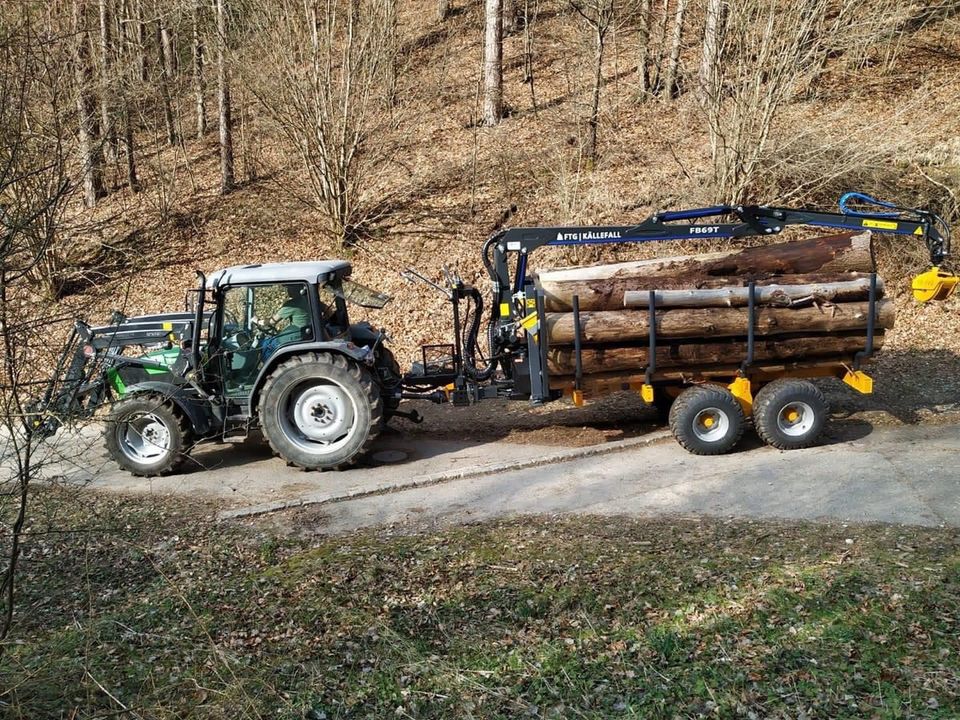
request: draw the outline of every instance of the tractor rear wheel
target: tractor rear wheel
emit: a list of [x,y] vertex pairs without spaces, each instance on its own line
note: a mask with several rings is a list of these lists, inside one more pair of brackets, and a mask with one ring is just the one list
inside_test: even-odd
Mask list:
[[729,452],[740,439],[744,431],[745,419],[741,405],[728,389],[714,385],[698,385],[689,387],[680,394],[670,409],[669,416],[670,429],[680,445],[695,455],[717,455]]
[[804,380],[780,379],[769,383],[758,392],[753,405],[754,426],[760,438],[769,445],[781,450],[805,448],[814,444],[825,426],[828,414],[828,406],[822,393],[813,383]]
[[179,469],[187,458],[187,454],[192,443],[192,432],[187,421],[172,402],[157,394],[142,394],[121,400],[114,404],[106,420],[105,439],[106,450],[112,459],[122,468],[137,476],[151,477],[172,473]]
[[366,369],[343,356],[324,353],[305,353],[284,361],[276,367],[265,382],[259,403],[260,424],[273,450],[290,464],[306,469],[341,469],[352,464],[368,451],[381,427],[382,403],[379,389]]

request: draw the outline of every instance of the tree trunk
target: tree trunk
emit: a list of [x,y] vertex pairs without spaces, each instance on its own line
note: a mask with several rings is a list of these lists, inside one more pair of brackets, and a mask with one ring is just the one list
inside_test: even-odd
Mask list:
[[450,10],[450,4],[449,0],[438,0],[437,5],[437,19],[441,22],[445,20],[449,16]]
[[[849,232],[819,238],[751,247],[738,250],[586,267],[541,271],[536,281],[545,295],[547,309],[551,311],[570,311],[572,295],[578,295],[581,309],[622,309],[625,291],[709,288],[743,285],[751,280],[769,285],[771,281],[786,284],[799,284],[807,282],[830,282],[852,278],[845,273],[868,273],[874,271],[870,232],[856,233]],[[788,275],[806,275],[786,283],[781,277]]]
[[502,0],[486,0],[485,33],[483,123],[488,126],[496,126],[502,118],[503,106],[502,73],[502,37],[503,31]]
[[530,0],[524,0],[524,10],[523,14],[524,20],[524,71],[523,82],[529,85],[531,100],[531,104],[535,117],[538,113],[535,86],[534,60],[532,26],[532,19],[530,9]]
[[112,102],[112,76],[113,46],[111,36],[111,13],[109,0],[99,0],[99,13],[100,31],[99,35],[101,56],[101,94],[100,101],[101,119],[104,141],[104,154],[108,163],[116,162],[117,155],[117,142],[111,108]]
[[196,113],[196,131],[197,139],[202,139],[206,132],[206,117],[204,63],[204,46],[201,31],[201,4],[199,0],[194,4],[192,20],[193,30],[193,75]]
[[173,97],[171,86],[173,72],[172,45],[169,28],[165,26],[162,18],[157,21],[156,36],[160,52],[159,58],[161,71],[160,85],[164,108],[164,115],[168,144],[174,145],[177,141],[176,121],[173,108]]
[[226,53],[228,33],[228,24],[226,4],[227,0],[216,0],[218,84],[220,152],[221,158],[221,194],[228,194],[235,187],[234,168],[233,143],[231,121],[231,109],[229,75],[227,67]]
[[722,18],[723,0],[707,0],[704,30],[704,36],[698,86],[698,99],[705,108],[717,92],[717,64],[719,60],[721,25]]
[[603,61],[606,29],[599,21],[594,27],[594,74],[591,101],[591,112],[588,122],[586,143],[584,152],[587,160],[588,169],[594,169],[598,155],[597,141],[598,136],[599,112],[602,81],[602,65]]
[[662,4],[660,20],[657,27],[658,32],[657,37],[655,60],[653,64],[654,73],[651,82],[653,92],[657,93],[662,92],[665,48],[667,43],[667,31],[669,12],[669,0],[663,0]]
[[677,0],[675,15],[671,35],[671,50],[664,78],[662,97],[666,100],[672,99],[675,94],[682,38],[682,30],[687,0]]
[[[773,284],[756,286],[755,291],[755,303],[784,307],[805,302],[848,302],[867,299],[869,295],[870,281],[869,277],[833,282],[821,282],[791,285],[783,283],[783,276]],[[735,287],[709,288],[655,291],[655,307],[662,308],[746,307],[749,302],[749,290],[747,286],[740,285]],[[650,291],[625,291],[624,296],[624,308],[648,308],[650,303]],[[877,278],[877,297],[883,297],[885,288],[882,279]]]
[[140,188],[137,172],[135,156],[135,146],[134,131],[131,110],[130,112],[129,102],[125,102],[123,110],[124,136],[125,156],[126,164],[127,184],[130,190],[134,192],[139,192]]
[[[861,334],[853,336],[821,336],[755,341],[754,360],[762,362],[834,357],[849,362],[853,354],[865,348],[865,337]],[[744,341],[714,343],[689,343],[658,346],[656,354],[657,369],[687,367],[692,371],[714,365],[739,365],[747,356],[747,346]],[[619,371],[642,371],[648,364],[649,355],[647,347],[585,348],[581,354],[583,374]],[[576,368],[575,351],[569,347],[553,347],[548,350],[548,372],[552,375],[572,375]],[[877,333],[874,342],[875,349],[882,348],[884,337],[882,333]]]
[[98,200],[107,194],[103,179],[103,158],[100,144],[96,99],[92,91],[94,74],[91,62],[91,41],[86,13],[86,3],[81,0],[74,0],[73,9],[74,14],[75,54],[74,58],[80,159],[82,164],[84,204],[89,208],[95,207]]
[[143,4],[144,0],[133,0],[135,3],[135,12],[136,16],[135,21],[137,40],[137,65],[139,72],[140,82],[145,83],[149,82],[149,76],[147,44],[148,40],[147,25],[144,15]]
[[[867,327],[869,302],[840,303],[827,307],[780,308],[760,307],[755,310],[755,331],[756,335],[810,334],[820,332],[841,332],[863,330]],[[689,308],[658,311],[656,315],[656,332],[658,339],[687,339],[746,336],[748,332],[749,314],[747,308]],[[600,344],[620,344],[647,339],[649,330],[648,313],[628,310],[614,311],[588,311],[580,314],[581,342]],[[574,343],[574,322],[572,313],[546,313],[546,324],[549,343],[559,345]],[[892,301],[882,300],[877,303],[876,328],[891,329],[894,323],[895,311]]]
[[518,16],[516,0],[502,0],[503,10],[503,33],[506,35],[515,32],[518,28]]
[[650,78],[648,68],[649,47],[650,43],[650,8],[651,0],[641,0],[639,14],[638,43],[638,58],[637,65],[638,85],[637,90],[639,99],[645,99],[650,89]]

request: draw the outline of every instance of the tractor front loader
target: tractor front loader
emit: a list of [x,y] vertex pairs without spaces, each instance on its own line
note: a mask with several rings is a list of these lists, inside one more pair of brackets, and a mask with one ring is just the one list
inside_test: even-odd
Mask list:
[[182,466],[197,443],[245,436],[259,427],[274,451],[291,465],[307,469],[347,467],[368,449],[385,421],[396,413],[418,421],[417,414],[399,412],[401,372],[385,343],[386,334],[364,322],[350,323],[347,306],[382,307],[390,298],[350,281],[351,265],[343,260],[238,266],[201,278],[191,311],[129,318],[116,314],[109,326],[93,327],[78,321],[63,359],[64,374],[59,391],[39,404],[33,423],[36,432],[55,432],[59,417],[92,416],[101,406],[110,405],[105,421],[105,445],[112,459],[135,475],[153,476],[174,472]]

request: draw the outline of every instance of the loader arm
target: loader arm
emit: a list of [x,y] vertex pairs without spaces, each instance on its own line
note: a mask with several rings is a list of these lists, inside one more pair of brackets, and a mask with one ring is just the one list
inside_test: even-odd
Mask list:
[[[913,285],[916,299],[921,302],[946,299],[959,282],[955,275],[939,268],[950,255],[950,233],[948,224],[935,214],[927,210],[904,208],[858,193],[846,193],[839,201],[840,212],[836,212],[753,205],[723,205],[685,210],[657,212],[639,224],[628,226],[510,228],[491,237],[484,246],[484,261],[494,284],[495,301],[493,309],[495,320],[510,322],[514,314],[512,297],[523,290],[526,283],[528,256],[534,249],[546,246],[573,246],[768,236],[779,234],[788,226],[805,225],[852,230],[869,230],[881,233],[914,236],[922,239],[928,248],[932,268],[918,276]],[[511,277],[510,257],[514,253],[518,257]],[[713,218],[725,220],[717,223],[701,222]],[[880,208],[869,211],[857,207]]]

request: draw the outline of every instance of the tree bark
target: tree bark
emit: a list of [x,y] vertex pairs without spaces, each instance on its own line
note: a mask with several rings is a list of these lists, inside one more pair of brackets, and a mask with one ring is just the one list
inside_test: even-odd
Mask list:
[[204,47],[201,29],[201,0],[197,0],[194,6],[192,15],[193,35],[193,75],[196,113],[196,133],[197,139],[202,139],[206,132],[206,116],[204,62]]
[[641,0],[639,12],[637,78],[638,85],[637,90],[639,99],[645,99],[650,90],[650,78],[648,68],[648,63],[650,40],[650,10],[651,0]]
[[670,100],[675,96],[674,92],[676,88],[682,37],[682,30],[687,0],[677,0],[675,15],[671,35],[671,50],[664,78],[663,91],[662,97],[666,100]]
[[101,94],[100,101],[101,119],[104,141],[104,155],[107,162],[112,163],[116,161],[117,155],[117,141],[111,109],[112,101],[112,77],[113,45],[111,35],[111,19],[110,0],[99,0],[99,36],[101,56]]
[[78,116],[78,129],[80,158],[82,165],[84,204],[89,208],[95,207],[98,200],[107,194],[103,179],[103,157],[100,144],[96,99],[92,91],[94,74],[91,62],[91,41],[86,11],[86,3],[81,0],[74,0],[73,8],[75,40],[74,57],[76,87],[75,91]]
[[503,31],[504,35],[515,32],[518,28],[518,16],[516,0],[502,0],[503,10]]
[[228,33],[228,21],[226,4],[227,0],[216,0],[217,39],[218,87],[219,115],[219,132],[221,163],[221,194],[228,194],[235,187],[233,143],[231,120],[231,107],[229,73],[227,67],[226,52]]
[[[806,300],[821,302],[848,302],[867,299],[869,295],[870,277],[861,277],[856,279],[834,282],[821,282],[791,285],[779,283],[768,285],[760,285],[755,288],[755,303],[783,307]],[[743,307],[749,305],[749,288],[745,286],[656,291],[654,302],[657,308]],[[625,291],[624,296],[624,308],[647,308],[650,303],[650,291]],[[883,297],[885,289],[882,279],[877,278],[877,298]]]
[[663,0],[662,4],[660,21],[657,27],[657,39],[655,60],[653,64],[654,73],[651,82],[652,90],[656,93],[662,92],[664,67],[663,67],[666,44],[667,44],[667,30],[669,14],[669,0]]
[[502,0],[486,0],[485,32],[483,121],[486,126],[495,126],[501,121],[503,110],[502,69],[502,39],[503,31]]
[[720,39],[723,5],[723,0],[707,0],[705,15],[704,35],[698,85],[698,98],[702,106],[706,106],[715,95],[717,91],[717,64],[719,60]]
[[171,85],[173,74],[173,51],[169,28],[165,26],[163,18],[157,20],[156,38],[160,52],[159,61],[161,72],[160,85],[164,108],[164,115],[168,144],[173,145],[177,142],[176,120],[173,107],[173,96]]
[[727,252],[718,252],[588,267],[541,271],[536,281],[545,294],[547,309],[553,311],[570,310],[573,295],[579,295],[581,309],[587,310],[623,308],[624,291],[708,288],[743,285],[751,280],[769,285],[773,279],[788,275],[805,275],[807,278],[794,278],[786,285],[807,282],[830,282],[844,279],[844,273],[866,273],[874,271],[870,232],[846,233],[799,241],[758,246]]
[[[840,336],[808,337],[755,341],[754,357],[757,362],[795,360],[832,357],[850,362],[853,354],[865,348],[865,339],[862,335]],[[747,346],[744,341],[715,343],[689,343],[658,346],[656,354],[657,369],[688,367],[693,371],[713,365],[737,365],[747,357]],[[583,374],[619,371],[641,371],[648,365],[648,347],[585,348],[581,354]],[[575,351],[569,347],[553,347],[548,350],[548,372],[552,375],[571,375],[576,369]],[[881,348],[884,340],[883,333],[877,333],[874,342],[875,349]]]
[[598,132],[600,99],[602,84],[602,66],[604,53],[606,28],[598,17],[597,23],[594,27],[594,74],[591,98],[591,113],[588,120],[587,137],[584,151],[587,161],[588,169],[594,169],[598,156]]
[[137,65],[139,72],[139,78],[142,83],[147,83],[149,80],[149,75],[147,45],[148,38],[147,25],[144,15],[143,4],[144,0],[133,0],[135,3],[135,22],[137,41]]
[[[841,332],[863,330],[867,327],[869,302],[854,302],[833,305],[829,307],[778,308],[760,307],[755,310],[755,331],[757,335],[808,334],[823,332]],[[656,333],[658,339],[705,339],[744,336],[748,333],[749,314],[747,308],[681,308],[656,312]],[[647,339],[649,330],[648,313],[625,310],[615,311],[588,311],[580,314],[581,339],[583,343],[616,344]],[[546,313],[547,335],[551,344],[561,345],[574,343],[574,322],[572,313]],[[895,312],[893,303],[887,299],[877,302],[876,328],[890,329],[894,326]]]
[[125,157],[126,163],[127,185],[131,191],[137,192],[141,189],[138,177],[135,156],[135,140],[132,116],[128,102],[125,101],[123,111],[124,135]]

